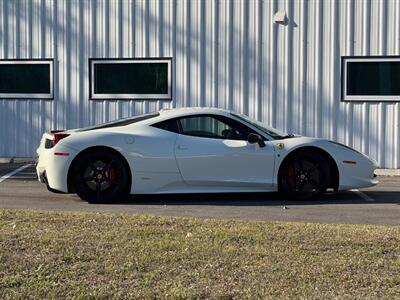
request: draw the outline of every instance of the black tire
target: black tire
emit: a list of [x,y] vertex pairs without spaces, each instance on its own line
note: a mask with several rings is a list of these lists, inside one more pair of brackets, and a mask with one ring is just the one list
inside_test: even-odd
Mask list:
[[278,179],[279,190],[287,196],[299,199],[310,199],[326,191],[330,181],[330,172],[329,165],[324,158],[319,153],[311,151],[307,152],[299,152],[286,160],[280,168]]
[[130,184],[129,179],[129,171],[120,157],[112,152],[104,150],[95,150],[97,151],[82,153],[77,159],[72,167],[72,180],[76,192],[80,198],[89,202],[90,203],[107,203],[113,201],[121,200],[126,197],[129,193]]

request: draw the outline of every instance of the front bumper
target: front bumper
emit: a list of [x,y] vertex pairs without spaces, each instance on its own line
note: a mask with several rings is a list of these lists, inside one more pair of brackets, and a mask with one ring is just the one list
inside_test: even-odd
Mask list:
[[375,171],[379,166],[373,161],[369,159],[365,159],[357,161],[357,165],[347,165],[342,163],[340,167],[340,179],[339,190],[345,190],[359,188],[363,188],[373,186],[379,183]]

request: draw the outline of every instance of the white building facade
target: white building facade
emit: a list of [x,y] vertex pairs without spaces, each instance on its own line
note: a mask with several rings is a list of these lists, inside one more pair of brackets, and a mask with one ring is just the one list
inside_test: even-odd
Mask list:
[[[80,1],[56,0],[49,1],[1,0],[0,5],[0,156],[33,157],[43,131],[80,127],[166,108],[193,106],[207,106],[223,108],[246,114],[278,129],[303,135],[328,138],[346,144],[376,159],[383,168],[400,168],[400,94],[396,85],[400,48],[400,1],[392,0],[381,1],[265,0],[206,0],[202,1],[168,0],[84,0]],[[96,82],[97,70],[91,62],[118,63],[120,59],[127,64],[138,62],[165,63],[165,71],[149,76],[167,88],[148,87],[150,92],[131,90],[123,95],[111,86],[103,89],[104,96],[96,96],[102,89],[101,81]],[[108,64],[103,71],[104,82],[119,70]],[[128,78],[147,79],[135,71]],[[139,80],[138,89],[144,84]]]

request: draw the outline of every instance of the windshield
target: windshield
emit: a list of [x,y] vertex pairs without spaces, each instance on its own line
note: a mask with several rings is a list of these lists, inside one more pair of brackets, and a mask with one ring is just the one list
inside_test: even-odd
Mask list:
[[289,136],[285,133],[274,128],[266,126],[262,123],[253,119],[252,119],[247,116],[235,113],[231,113],[232,115],[253,126],[270,136],[274,139],[281,139]]
[[117,127],[129,125],[135,123],[142,121],[159,116],[160,115],[157,111],[156,113],[152,112],[154,113],[149,113],[136,116],[113,121],[106,123],[101,124],[83,128],[76,130],[79,131],[86,131],[105,128]]

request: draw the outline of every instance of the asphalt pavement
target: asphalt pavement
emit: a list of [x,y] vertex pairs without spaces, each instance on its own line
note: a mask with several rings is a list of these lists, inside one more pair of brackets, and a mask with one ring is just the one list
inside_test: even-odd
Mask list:
[[370,188],[322,195],[318,199],[303,201],[286,199],[277,193],[206,194],[163,195],[141,196],[133,196],[117,203],[109,204],[89,204],[73,194],[55,194],[48,191],[44,185],[38,182],[33,165],[26,168],[9,177],[5,176],[26,165],[26,163],[0,164],[0,208],[17,209],[27,209],[61,211],[84,211],[117,213],[199,217],[204,218],[232,219],[262,221],[291,221],[329,223],[346,223],[388,225],[400,225],[400,176],[379,176],[380,183],[376,186]]

